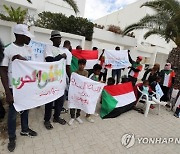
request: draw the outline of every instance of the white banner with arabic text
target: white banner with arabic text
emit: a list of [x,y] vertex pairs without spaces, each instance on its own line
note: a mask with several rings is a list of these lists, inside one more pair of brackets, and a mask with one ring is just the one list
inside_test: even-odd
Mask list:
[[21,111],[37,107],[45,104],[55,100],[63,95],[65,90],[66,82],[66,80],[65,61],[62,59],[61,61],[48,63],[46,62],[41,62],[25,61],[17,60],[13,61],[12,68],[12,82],[13,88],[14,106],[16,110],[17,111]]
[[111,66],[112,69],[117,69],[126,68],[130,66],[131,65],[129,61],[128,54],[127,50],[105,50],[105,65]]
[[76,73],[72,73],[71,78],[69,90],[68,99],[68,107],[71,108],[80,109],[84,111],[86,113],[90,114],[94,114],[97,102],[100,96],[104,86],[105,85],[99,82],[94,81],[86,77],[79,75]]

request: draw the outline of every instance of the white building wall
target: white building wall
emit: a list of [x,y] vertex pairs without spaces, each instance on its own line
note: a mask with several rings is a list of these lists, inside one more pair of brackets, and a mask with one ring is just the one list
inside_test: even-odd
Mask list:
[[[2,6],[4,4],[15,7],[15,8],[21,6],[23,9],[28,8],[29,12],[29,14],[33,15],[33,16],[37,17],[38,13],[45,11],[49,11],[53,13],[62,13],[66,15],[67,16],[74,15],[76,16],[73,9],[65,2],[62,0],[32,0],[32,4],[29,3],[25,0],[1,0],[0,3],[0,12],[2,12],[4,10]],[[80,12],[76,15],[82,17],[84,16],[85,9],[85,6],[86,0],[74,0],[77,2],[77,6],[78,6]]]
[[[107,29],[108,25],[114,25],[119,26],[123,29],[127,26],[134,23],[138,22],[141,19],[147,14],[154,14],[154,11],[151,9],[147,7],[144,7],[140,8],[140,6],[148,0],[140,0],[132,4],[128,5],[124,8],[120,10],[103,17],[96,20],[93,22],[102,25],[104,25]],[[173,48],[177,46],[174,43],[174,42],[167,43],[164,39],[156,35],[151,36],[145,40],[143,37],[143,36],[147,30],[137,30],[135,31],[134,31],[136,39],[137,39],[137,47],[133,49],[136,50],[135,53],[136,57],[138,55],[146,56],[151,58],[150,63],[151,65],[154,64],[156,58],[156,54],[160,53],[166,57],[172,49]],[[167,58],[165,59],[160,59],[156,61],[163,64],[164,64]],[[150,46],[152,45],[155,46],[155,47]]]
[[[10,43],[14,41],[14,39],[13,28],[16,23],[0,20],[0,37],[3,42],[5,45]],[[50,34],[52,30],[36,27],[31,27],[30,30],[32,34],[34,34],[35,37],[32,39],[34,40],[50,44],[52,44],[53,43],[49,40],[50,38]],[[78,45],[82,45],[80,46],[84,47],[85,39],[85,37],[77,35],[61,32],[62,37],[62,41],[61,45],[63,45],[63,42],[66,40],[70,40],[73,48],[74,48]]]

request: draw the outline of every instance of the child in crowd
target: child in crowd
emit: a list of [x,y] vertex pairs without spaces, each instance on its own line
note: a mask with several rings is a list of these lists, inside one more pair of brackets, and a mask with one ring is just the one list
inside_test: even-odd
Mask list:
[[[164,107],[167,103],[166,102],[162,102],[154,96],[153,95],[152,96],[153,92],[150,86],[149,85],[149,81],[148,80],[144,80],[142,86],[139,87],[140,89],[143,93],[148,95],[148,99],[151,101],[153,101],[158,104],[164,105]],[[144,94],[144,100],[146,96]],[[153,108],[153,106],[150,107]]]
[[109,77],[111,78],[108,78],[107,82],[107,86],[114,85],[115,83],[115,79],[113,77]]
[[[80,119],[80,115],[81,109],[77,109],[73,108],[74,109],[70,109],[70,112],[71,118],[68,124],[71,125],[72,125],[75,119],[81,124],[84,122]],[[76,73],[83,76],[88,77],[88,71],[87,71],[84,69],[86,65],[86,60],[84,59],[79,59],[78,62],[78,71],[77,69]]]
[[173,111],[173,109],[180,94],[179,85],[176,84],[175,83],[169,91],[169,93],[170,105],[166,107],[170,107],[170,110]]
[[[91,79],[95,81],[99,81],[99,77],[102,67],[101,65],[97,64],[96,63],[93,67],[93,73],[88,77]],[[91,117],[91,114],[86,114],[86,118],[88,122],[94,123],[94,121]]]

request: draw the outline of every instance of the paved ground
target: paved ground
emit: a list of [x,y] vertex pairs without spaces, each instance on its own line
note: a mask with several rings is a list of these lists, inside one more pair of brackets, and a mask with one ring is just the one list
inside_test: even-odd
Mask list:
[[[121,140],[122,136],[126,133],[131,133],[135,134],[135,137],[180,137],[180,119],[175,118],[172,112],[167,111],[163,106],[160,115],[156,115],[157,111],[156,108],[150,111],[149,116],[146,118],[141,114],[135,111],[130,111],[114,119],[103,120],[98,117],[94,117],[95,119],[95,124],[89,123],[84,119],[84,114],[82,114],[82,118],[85,122],[81,125],[76,122],[73,126],[54,124],[54,129],[49,131],[44,128],[43,123],[43,118],[44,108],[42,107],[38,109],[34,109],[30,111],[30,127],[38,132],[38,137],[32,138],[27,137],[23,137],[19,135],[20,130],[20,126],[18,126],[17,131],[17,147],[14,153],[19,154],[45,154],[43,153],[52,154],[75,154],[73,153],[82,154],[127,154],[167,154],[180,154],[180,144],[138,144],[137,139],[135,145],[128,149],[121,144]],[[0,154],[7,154],[7,140],[0,139]],[[64,113],[64,118],[69,121],[69,115]]]

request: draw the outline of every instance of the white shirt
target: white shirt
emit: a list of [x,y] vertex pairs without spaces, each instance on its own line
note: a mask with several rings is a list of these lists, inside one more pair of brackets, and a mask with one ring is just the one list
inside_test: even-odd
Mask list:
[[13,43],[12,43],[7,47],[5,48],[4,53],[4,58],[1,64],[1,66],[7,66],[8,68],[8,76],[9,88],[12,88],[12,60],[13,56],[18,55],[18,54],[27,59],[28,60],[33,61],[35,58],[32,50],[31,47],[30,47],[26,45],[22,46],[23,47],[18,46]]
[[52,57],[56,57],[57,55],[65,53],[67,57],[66,60],[66,65],[71,65],[72,55],[70,51],[66,48],[62,47],[58,47],[60,48],[50,45],[46,45],[45,52],[45,57],[49,57],[48,56]]
[[173,88],[171,97],[174,98],[176,98],[179,91],[179,89],[175,89]]

